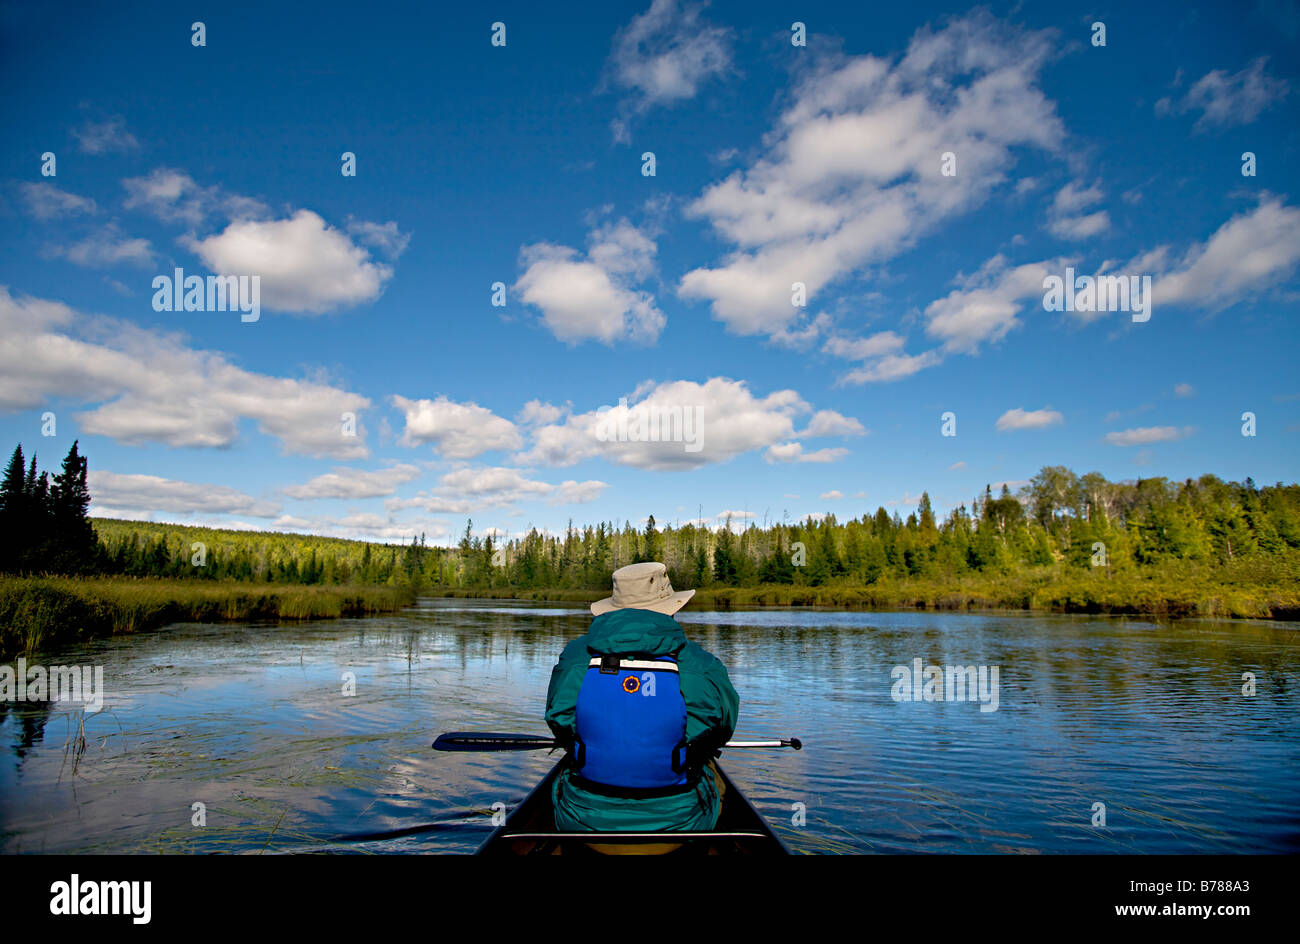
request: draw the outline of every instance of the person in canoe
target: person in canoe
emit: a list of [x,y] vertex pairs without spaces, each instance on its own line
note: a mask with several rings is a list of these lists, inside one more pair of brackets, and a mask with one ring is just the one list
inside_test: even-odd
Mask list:
[[586,634],[567,644],[551,674],[545,719],[557,739],[569,750],[573,760],[556,779],[553,789],[555,827],[562,831],[647,831],[712,830],[717,823],[722,797],[721,778],[711,761],[734,733],[740,700],[721,661],[690,640],[673,616],[696,591],[674,592],[663,563],[638,563],[614,571],[612,596],[590,604],[594,617]]

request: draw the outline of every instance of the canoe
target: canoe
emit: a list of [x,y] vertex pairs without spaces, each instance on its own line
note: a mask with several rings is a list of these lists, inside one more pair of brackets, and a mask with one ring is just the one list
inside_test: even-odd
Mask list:
[[673,855],[733,855],[737,854],[790,855],[789,849],[719,766],[718,771],[726,787],[718,822],[713,831],[629,832],[559,832],[554,825],[552,794],[554,780],[567,762],[566,757],[558,763],[477,850],[477,855],[598,854],[591,843],[618,843],[620,854],[638,854],[638,846],[646,853],[663,853],[667,842]]

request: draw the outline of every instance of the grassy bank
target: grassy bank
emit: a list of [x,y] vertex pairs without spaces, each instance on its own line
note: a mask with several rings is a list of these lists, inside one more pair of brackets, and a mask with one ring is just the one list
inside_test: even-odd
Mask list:
[[356,616],[393,611],[413,601],[414,593],[410,588],[383,586],[308,586],[112,577],[78,579],[58,577],[0,577],[0,657],[9,657],[67,641],[147,630],[176,621],[302,620]]
[[[883,581],[866,587],[832,583],[817,587],[782,584],[700,589],[689,605],[696,609],[725,609],[741,606],[797,607],[822,606],[855,609],[927,609],[958,610],[991,608],[1049,612],[1133,614],[1166,617],[1207,617],[1300,620],[1300,574],[1293,563],[1247,561],[1223,567],[1207,567],[1186,562],[1152,571],[1107,572],[1048,566],[1002,576],[983,574],[948,578],[926,577]],[[609,591],[524,589],[500,588],[483,589],[441,588],[432,592],[442,596],[509,598],[584,603],[607,596]]]

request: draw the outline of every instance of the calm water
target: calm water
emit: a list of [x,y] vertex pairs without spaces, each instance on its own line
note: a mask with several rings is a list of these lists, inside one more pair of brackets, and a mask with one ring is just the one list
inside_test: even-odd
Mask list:
[[[795,850],[814,852],[1258,853],[1300,851],[1300,681],[1297,631],[1283,624],[1195,621],[1168,624],[1100,618],[970,614],[767,611],[691,613],[678,614],[690,636],[723,659],[742,698],[738,736],[801,735],[805,751],[733,751],[723,756],[728,772]],[[487,835],[493,803],[516,804],[554,761],[545,754],[436,754],[428,748],[437,732],[460,729],[547,733],[541,720],[550,670],[564,642],[583,632],[590,617],[578,609],[431,599],[397,616],[290,626],[182,624],[156,633],[90,643],[41,655],[40,663],[105,665],[106,708],[84,716],[85,751],[77,756],[80,707],[0,702],[0,852],[470,852]],[[929,664],[998,666],[998,709],[984,712],[978,702],[894,701],[891,669],[917,658]],[[1241,675],[1253,671],[1258,693],[1243,698]],[[193,803],[206,805],[206,827],[191,825]],[[341,695],[345,672],[355,673],[356,696]],[[1106,827],[1092,825],[1097,803],[1105,804]],[[791,825],[796,802],[806,809],[806,824]]]

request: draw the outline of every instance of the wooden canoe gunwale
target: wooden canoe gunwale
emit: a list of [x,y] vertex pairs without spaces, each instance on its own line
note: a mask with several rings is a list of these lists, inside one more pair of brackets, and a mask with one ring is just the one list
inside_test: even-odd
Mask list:
[[[752,854],[790,854],[790,850],[719,766],[718,770],[726,788],[718,828],[708,831],[622,832],[560,832],[554,828],[551,807],[551,790],[555,779],[570,759],[566,756],[553,767],[508,816],[504,823],[490,834],[476,851],[478,855],[521,854],[544,851],[544,848],[528,848],[519,853],[517,846],[531,843],[543,847],[570,843],[584,849],[588,843],[608,842],[623,845],[676,843],[717,848],[719,852],[746,852]],[[540,819],[546,828],[536,827]],[[728,823],[735,824],[735,828],[725,828]]]

